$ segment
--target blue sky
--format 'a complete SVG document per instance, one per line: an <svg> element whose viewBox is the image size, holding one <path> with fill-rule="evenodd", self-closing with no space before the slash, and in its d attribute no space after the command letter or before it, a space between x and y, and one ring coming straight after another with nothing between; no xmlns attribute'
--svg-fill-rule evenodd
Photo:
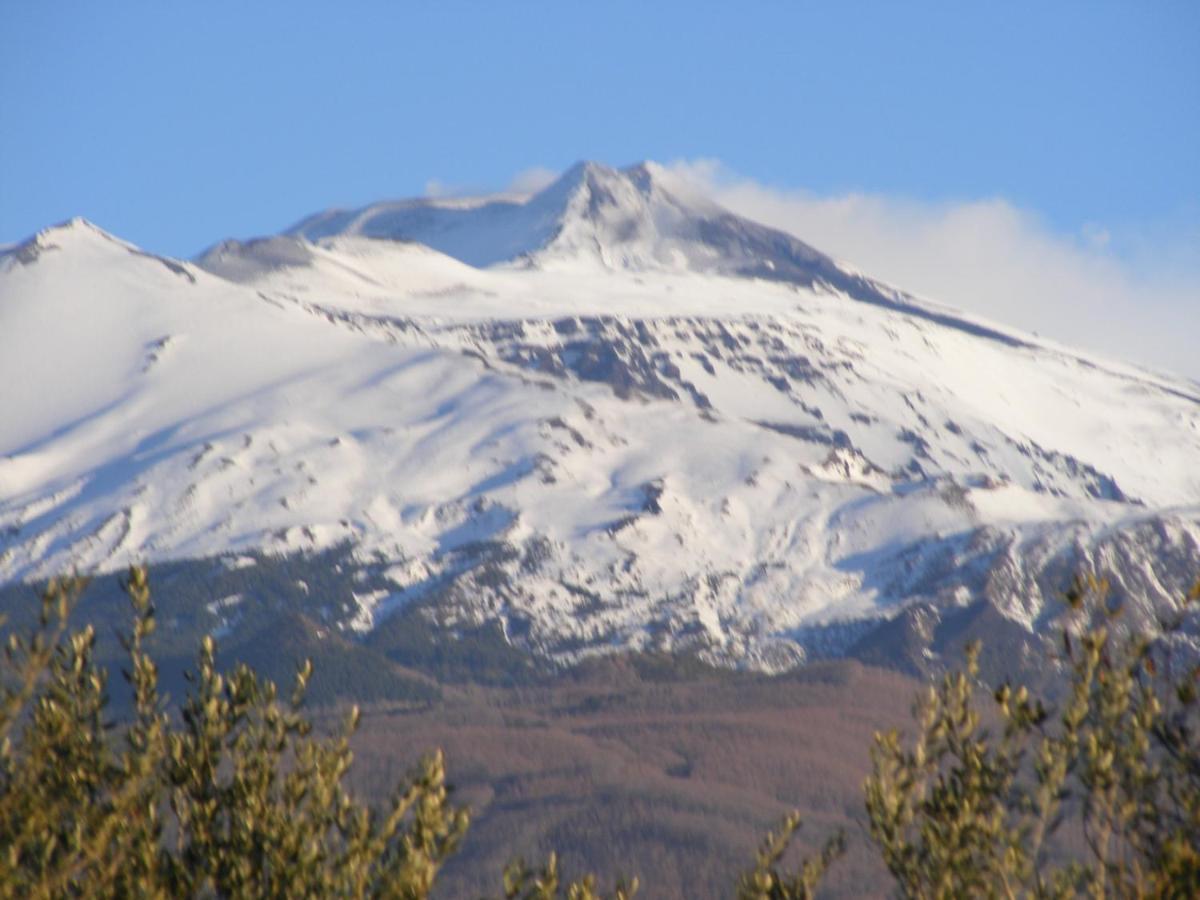
<svg viewBox="0 0 1200 900"><path fill-rule="evenodd" d="M150 250L188 257L222 237L275 232L315 209L423 193L431 182L467 189L497 189L531 166L558 170L583 157L621 165L642 159L719 161L722 182L746 180L787 197L865 196L927 210L994 200L1009 205L1046 236L1085 248L1094 243L1129 266L1200 270L1200 2L824 3L270 3L0 2L0 243L18 240L48 224L79 214ZM801 235L821 247L820 233Z"/></svg>
<svg viewBox="0 0 1200 900"><path fill-rule="evenodd" d="M275 230L317 208L422 192L430 180L471 187L499 187L528 166L561 168L582 157L611 162L706 157L770 184L825 193L858 190L932 200L1001 196L1065 229L1185 220L1200 215L1200 6L1195 3L609 3L32 3L7 0L0 43L0 241L13 241L50 222L79 213L151 249L189 255L219 236Z"/></svg>

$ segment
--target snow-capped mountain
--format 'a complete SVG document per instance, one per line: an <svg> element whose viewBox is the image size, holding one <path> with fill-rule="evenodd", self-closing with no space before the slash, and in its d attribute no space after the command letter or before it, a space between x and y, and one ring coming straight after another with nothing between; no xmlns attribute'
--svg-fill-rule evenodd
<svg viewBox="0 0 1200 900"><path fill-rule="evenodd" d="M1200 385L1083 353L904 294L836 262L796 238L731 215L648 163L620 171L586 162L533 196L409 201L317 214L276 237L219 243L192 262L154 257L79 219L46 231L0 256L0 583L72 568L113 569L135 560L304 551L350 543L359 559L385 564L392 590L366 593L344 629L365 632L404 604L424 603L441 623L499 621L512 643L564 659L622 647L692 649L723 663L782 669L812 652L842 652L883 620L941 620L977 603L1028 630L1057 613L1052 598L1075 570L1108 572L1118 592L1146 614L1172 607L1200 572Z"/></svg>

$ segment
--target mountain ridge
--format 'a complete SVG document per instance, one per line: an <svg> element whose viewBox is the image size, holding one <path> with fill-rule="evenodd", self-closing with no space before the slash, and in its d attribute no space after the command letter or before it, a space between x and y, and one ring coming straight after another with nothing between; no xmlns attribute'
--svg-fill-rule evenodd
<svg viewBox="0 0 1200 900"><path fill-rule="evenodd" d="M1074 569L1106 573L1143 622L1172 608L1200 568L1200 407L1188 381L1082 355L1018 331L932 306L841 266L804 243L674 192L650 168L579 165L528 201L370 206L338 221L339 229L216 244L191 263L150 255L78 220L0 254L0 383L10 386L0 438L0 582L37 578L68 567L111 570L134 560L314 551L347 544L362 561L383 564L391 588L359 591L353 613L330 612L332 628L367 637L399 609L419 608L446 629L495 622L514 645L560 660L627 649L697 652L719 664L779 670L811 657L845 652L869 630L925 608L919 619L952 622L964 604L982 602L1035 639L1055 613L1052 598ZM481 267L462 260L478 249L525 248ZM935 628L923 649L941 653Z"/></svg>

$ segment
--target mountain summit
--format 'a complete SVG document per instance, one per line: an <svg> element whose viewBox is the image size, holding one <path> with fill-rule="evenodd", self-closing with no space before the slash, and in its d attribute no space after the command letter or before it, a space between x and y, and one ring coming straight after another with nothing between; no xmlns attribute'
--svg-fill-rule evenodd
<svg viewBox="0 0 1200 900"><path fill-rule="evenodd" d="M424 198L375 204L353 211L330 210L307 218L285 232L312 241L328 237L352 235L422 243L477 268L501 264L547 266L585 260L610 269L646 270L671 269L783 280L809 286L818 281L844 282L847 276L831 259L794 237L737 216L688 190L659 165L647 161L621 170L593 162L579 162L542 190L520 199L458 199Z"/></svg>
<svg viewBox="0 0 1200 900"><path fill-rule="evenodd" d="M657 163L643 162L621 170L588 160L572 166L551 184L527 197L421 198L373 204L354 211L332 210L310 216L285 231L285 235L311 242L348 237L362 237L422 244L473 267L513 267L566 272L593 269L639 273L682 272L762 280L839 293L848 298L889 308L1013 344L1022 342L1011 333L933 307L887 285L854 272L794 236L736 215L697 193ZM248 251L253 256L269 249L260 243L253 250L228 242L202 256L201 263L223 272L247 265L233 260ZM270 252L284 252L276 242Z"/></svg>
<svg viewBox="0 0 1200 900"><path fill-rule="evenodd" d="M666 172L651 162L620 170L591 162L580 162L538 192L522 198L425 198L376 204L354 211L330 211L307 218L286 232L309 240L346 235L420 242L477 268L501 264L543 265L563 260L590 261L611 268L675 267L712 260L717 248L699 252L705 244L699 223L728 215L710 204L690 197L686 202L665 185Z"/></svg>

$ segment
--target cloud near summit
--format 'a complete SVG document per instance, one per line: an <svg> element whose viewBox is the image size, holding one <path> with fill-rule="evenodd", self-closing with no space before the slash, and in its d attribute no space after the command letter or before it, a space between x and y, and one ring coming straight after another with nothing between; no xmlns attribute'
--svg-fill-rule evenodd
<svg viewBox="0 0 1200 900"><path fill-rule="evenodd" d="M1054 232L1034 214L999 198L937 203L864 193L823 196L803 191L777 189L732 172L714 160L680 160L666 166L674 176L695 186L735 213L787 231L860 270L934 302L957 307L1073 345L1200 380L1200 358L1194 345L1200 330L1200 255L1185 246L1187 235L1170 234L1159 244L1143 239L1132 254L1120 252L1110 227L1086 222L1076 235Z"/></svg>

